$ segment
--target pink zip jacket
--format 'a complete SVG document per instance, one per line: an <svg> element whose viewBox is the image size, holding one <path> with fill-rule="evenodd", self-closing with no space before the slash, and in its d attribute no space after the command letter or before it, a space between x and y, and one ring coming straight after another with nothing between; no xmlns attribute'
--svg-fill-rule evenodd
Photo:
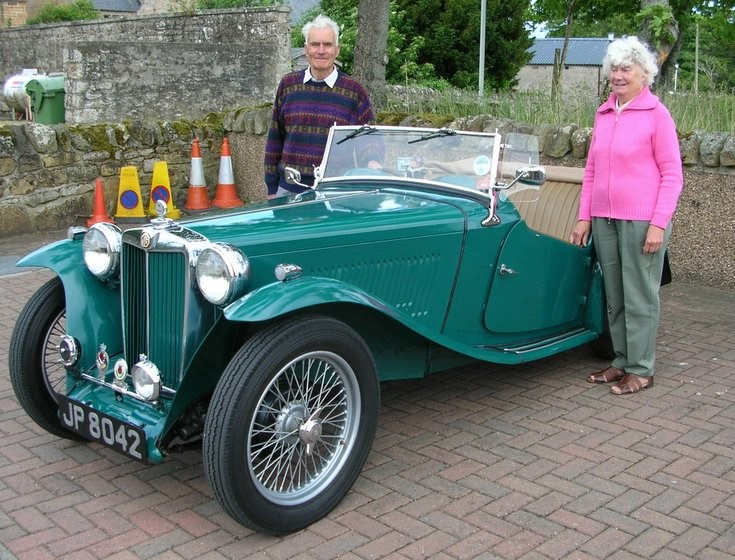
<svg viewBox="0 0 735 560"><path fill-rule="evenodd" d="M678 139L674 122L667 109L646 86L640 93L619 115L615 107L615 96L611 95L597 110L589 152L585 170L580 201L579 219L589 221L593 216L623 220L646 221L663 229L667 227L674 213L683 184L682 166Z"/></svg>

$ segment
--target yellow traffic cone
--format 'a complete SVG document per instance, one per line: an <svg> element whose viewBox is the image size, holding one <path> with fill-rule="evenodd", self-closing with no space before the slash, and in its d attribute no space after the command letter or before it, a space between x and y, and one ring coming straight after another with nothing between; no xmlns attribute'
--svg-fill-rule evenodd
<svg viewBox="0 0 735 560"><path fill-rule="evenodd" d="M137 170L136 166L125 166L120 169L120 180L118 194L117 210L115 217L118 221L125 222L140 222L145 221L146 217L143 207Z"/></svg>
<svg viewBox="0 0 735 560"><path fill-rule="evenodd" d="M149 202L149 215L153 217L157 217L155 206L157 201L161 200L165 202L167 207L166 217L173 219L179 219L181 216L181 212L174 204L170 186L170 180L166 161L156 161L153 168L152 183Z"/></svg>

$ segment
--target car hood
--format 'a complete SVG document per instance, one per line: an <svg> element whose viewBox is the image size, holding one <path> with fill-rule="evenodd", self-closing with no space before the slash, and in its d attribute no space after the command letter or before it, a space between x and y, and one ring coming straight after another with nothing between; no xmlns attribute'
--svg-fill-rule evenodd
<svg viewBox="0 0 735 560"><path fill-rule="evenodd" d="M202 217L181 223L213 241L227 242L245 250L250 257L262 254L280 253L338 245L381 242L408 237L415 238L460 233L466 229L466 214L472 209L480 211L480 206L472 201L398 191L379 191L327 192L324 196L308 193L302 197L288 197L250 205L245 208Z"/></svg>

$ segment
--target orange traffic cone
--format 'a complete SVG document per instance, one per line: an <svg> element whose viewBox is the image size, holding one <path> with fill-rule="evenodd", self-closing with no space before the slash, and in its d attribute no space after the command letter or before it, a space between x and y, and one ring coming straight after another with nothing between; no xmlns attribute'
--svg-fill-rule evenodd
<svg viewBox="0 0 735 560"><path fill-rule="evenodd" d="M218 183L216 187L215 197L212 201L212 205L219 208L232 208L242 206L243 202L239 199L234 179L229 142L224 136L221 151L221 158L219 170Z"/></svg>
<svg viewBox="0 0 735 560"><path fill-rule="evenodd" d="M187 199L184 208L190 212L198 212L208 210L211 206L210 204L208 191L205 180L199 142L196 137L192 142L191 166L190 177L190 185L187 191Z"/></svg>
<svg viewBox="0 0 735 560"><path fill-rule="evenodd" d="M104 192L102 179L98 177L96 181L92 216L87 221L87 227L90 227L95 224L103 222L110 223L114 223L114 221L109 217L104 200Z"/></svg>

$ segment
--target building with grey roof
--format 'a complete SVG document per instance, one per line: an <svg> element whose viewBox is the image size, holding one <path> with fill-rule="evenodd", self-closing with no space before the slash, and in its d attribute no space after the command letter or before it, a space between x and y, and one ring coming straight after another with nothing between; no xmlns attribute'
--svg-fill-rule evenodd
<svg viewBox="0 0 735 560"><path fill-rule="evenodd" d="M584 94L599 96L602 92L606 77L602 75L602 61L609 43L613 36L606 38L571 38L569 41L562 81L562 90L565 95ZM539 90L550 91L555 57L557 50L560 56L563 46L563 38L537 38L529 49L532 57L528 64L522 68L517 76L518 82L517 89L521 91Z"/></svg>
<svg viewBox="0 0 735 560"><path fill-rule="evenodd" d="M140 0L92 0L92 3L95 9L98 10L103 17L130 15L136 15L141 5Z"/></svg>

